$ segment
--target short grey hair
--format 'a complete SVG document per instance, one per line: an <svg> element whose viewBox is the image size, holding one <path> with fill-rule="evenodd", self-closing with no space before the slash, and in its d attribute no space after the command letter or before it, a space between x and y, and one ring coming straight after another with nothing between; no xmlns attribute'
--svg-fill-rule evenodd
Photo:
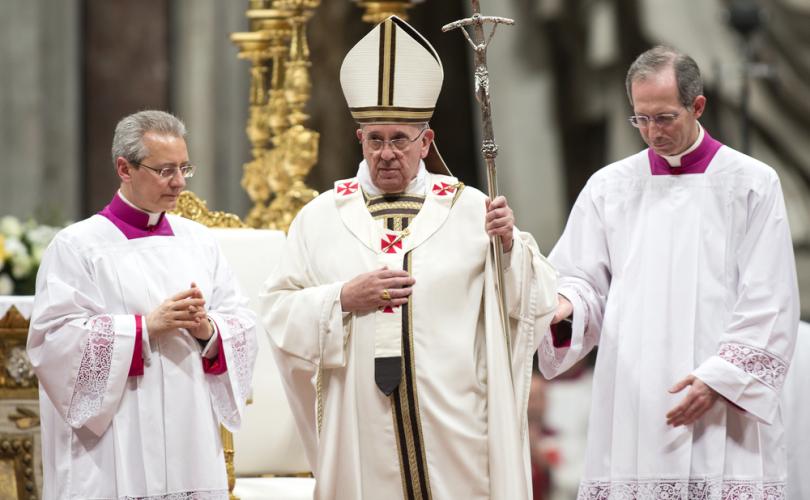
<svg viewBox="0 0 810 500"><path fill-rule="evenodd" d="M699 68L695 60L686 54L668 46L659 45L639 55L629 68L626 78L626 90L631 106L634 104L631 91L632 83L638 81L642 81L670 67L674 69L681 105L688 108L694 102L695 98L703 94L703 84Z"/></svg>
<svg viewBox="0 0 810 500"><path fill-rule="evenodd" d="M149 131L181 138L185 138L187 132L184 123L172 114L163 111L153 110L145 110L127 116L120 120L116 126L112 146L112 158L114 166L118 157L122 157L131 162L140 162L149 155L148 148L142 143L143 136Z"/></svg>

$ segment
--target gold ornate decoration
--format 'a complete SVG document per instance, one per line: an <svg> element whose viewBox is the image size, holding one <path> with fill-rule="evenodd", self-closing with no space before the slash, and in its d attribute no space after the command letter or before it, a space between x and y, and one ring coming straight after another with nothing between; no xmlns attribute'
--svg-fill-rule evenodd
<svg viewBox="0 0 810 500"><path fill-rule="evenodd" d="M414 6L412 0L388 0L384 1L364 0L358 0L358 5L365 10L362 16L362 21L376 25L393 15L395 15L406 21L408 20L407 10Z"/></svg>
<svg viewBox="0 0 810 500"><path fill-rule="evenodd" d="M11 420L19 430L26 431L40 426L40 422L41 422L39 414L35 411L24 407L17 407L16 412L8 415L9 420Z"/></svg>
<svg viewBox="0 0 810 500"><path fill-rule="evenodd" d="M38 382L25 351L29 325L29 321L18 311L16 307L12 306L3 318L0 318L0 399L38 399Z"/></svg>
<svg viewBox="0 0 810 500"><path fill-rule="evenodd" d="M231 40L239 47L239 58L251 61L250 111L246 132L251 142L253 159L244 165L242 184L254 204L245 221L251 227L287 230L293 218L306 203L317 196L317 192L306 186L303 180L318 160L318 133L305 127L304 123L308 117L304 110L311 93L309 49L306 34L306 25L321 0L252 0L246 15L250 21L251 32L232 33Z"/></svg>
<svg viewBox="0 0 810 500"><path fill-rule="evenodd" d="M220 432L226 465L226 469L228 481L229 497L230 500L240 500L232 493L236 483L234 463L234 447L233 434L223 426L220 427Z"/></svg>
<svg viewBox="0 0 810 500"><path fill-rule="evenodd" d="M33 450L33 438L16 435L0 435L0 498L10 498L24 500L34 500L38 499L34 473Z"/></svg>
<svg viewBox="0 0 810 500"><path fill-rule="evenodd" d="M219 211L212 211L207 208L207 203L190 191L183 191L180 195L178 199L176 208L171 213L196 221L208 227L233 228L242 228L247 227L245 223L241 221L239 217L233 214Z"/></svg>

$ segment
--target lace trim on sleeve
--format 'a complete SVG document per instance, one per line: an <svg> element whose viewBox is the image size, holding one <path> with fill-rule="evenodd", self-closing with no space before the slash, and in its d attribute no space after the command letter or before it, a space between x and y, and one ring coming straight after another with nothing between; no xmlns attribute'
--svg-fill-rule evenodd
<svg viewBox="0 0 810 500"><path fill-rule="evenodd" d="M732 364L776 390L780 389L784 382L788 366L783 360L763 350L748 345L736 343L722 343L718 353L719 357Z"/></svg>
<svg viewBox="0 0 810 500"><path fill-rule="evenodd" d="M227 490L212 490L210 491L199 491L179 492L162 495L156 495L144 497L137 497L127 496L119 497L119 500L228 500L229 496Z"/></svg>
<svg viewBox="0 0 810 500"><path fill-rule="evenodd" d="M596 481L584 481L580 486L577 500L657 500L661 499L688 500L786 500L786 487L784 482L770 482L751 480L704 479L676 480L664 479L654 480Z"/></svg>
<svg viewBox="0 0 810 500"><path fill-rule="evenodd" d="M216 380L228 380L229 372L236 377L236 384L238 389L237 400L246 401L251 395L252 368L256 359L257 351L256 338L251 334L251 328L246 327L238 317L230 315L222 315L230 333L228 341L234 358L228 360L228 371L220 375L215 375ZM210 385L213 402L224 422L233 423L237 420L238 406L234 400L229 383L214 383Z"/></svg>
<svg viewBox="0 0 810 500"><path fill-rule="evenodd" d="M241 399L245 400L250 396L251 390L252 370L255 360L257 352L255 338L249 334L250 330L235 316L227 316L225 320L231 332L231 346L233 351L238 385Z"/></svg>
<svg viewBox="0 0 810 500"><path fill-rule="evenodd" d="M103 401L103 397L106 391L112 360L114 341L114 321L112 316L102 315L91 319L90 330L83 354L73 392L67 416L68 423L74 427L80 427L90 418L98 413Z"/></svg>

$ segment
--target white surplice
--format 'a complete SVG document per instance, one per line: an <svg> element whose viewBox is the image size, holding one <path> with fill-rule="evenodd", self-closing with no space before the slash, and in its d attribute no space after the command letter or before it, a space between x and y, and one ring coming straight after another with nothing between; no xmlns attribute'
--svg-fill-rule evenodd
<svg viewBox="0 0 810 500"><path fill-rule="evenodd" d="M489 239L485 231L485 195L472 188L460 188L455 178L422 172L414 184L426 198L422 207L409 224L401 246L389 244L403 233L388 230L370 215L358 179L343 180L311 202L298 215L290 229L285 255L262 295L262 319L269 334L317 482L316 500L393 500L405 498L522 500L530 497L526 409L535 336L546 331L556 304L554 273L529 235L515 230L515 246L507 256L505 274L512 329L509 347L500 326ZM379 269L388 253L407 264L415 283L407 309L410 343L402 341L403 364L416 384L407 407L417 423L401 441L416 450L410 458L398 446L398 417L392 414L392 400L375 385L375 345L385 313L343 314L339 294L344 283L360 274ZM423 479L428 494L418 492ZM315 390L320 385L320 408ZM323 416L318 431L318 412ZM385 347L397 352L398 345Z"/></svg>
<svg viewBox="0 0 810 500"><path fill-rule="evenodd" d="M575 203L562 237L549 257L560 273L560 292L574 303L572 337L568 345L545 335L539 351L541 371L549 378L561 373L598 344L589 428L586 468L579 494L579 499L784 499L785 457L778 397L793 352L798 318L798 290L791 239L779 179L771 167L717 143L716 153L695 152L705 156L705 172L653 176L653 155L646 150L602 169L591 178ZM692 373L724 397L692 426L667 427L665 414L685 397L688 389L673 395L667 389Z"/></svg>
<svg viewBox="0 0 810 500"><path fill-rule="evenodd" d="M238 285L209 230L194 222L167 214L164 224L170 234L130 238L109 219L99 214L61 230L47 249L38 275L36 300L30 326L28 353L40 382L45 499L106 499L227 500L227 482L219 426L220 422L230 429L238 428L250 386L255 352L255 316L245 306L247 301L238 290ZM137 325L167 298L189 287L194 281L206 297L206 307L217 328L228 370L220 374L204 373L200 345L187 331L176 330L151 339L144 335L140 346L135 345ZM136 347L144 358L143 374L128 376Z"/></svg>

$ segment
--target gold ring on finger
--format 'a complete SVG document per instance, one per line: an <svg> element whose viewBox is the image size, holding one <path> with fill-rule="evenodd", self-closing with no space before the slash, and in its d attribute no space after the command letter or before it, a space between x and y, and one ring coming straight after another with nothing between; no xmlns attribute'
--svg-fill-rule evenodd
<svg viewBox="0 0 810 500"><path fill-rule="evenodd" d="M384 289L381 293L381 297L383 300L390 301L392 298L390 294L388 289Z"/></svg>

